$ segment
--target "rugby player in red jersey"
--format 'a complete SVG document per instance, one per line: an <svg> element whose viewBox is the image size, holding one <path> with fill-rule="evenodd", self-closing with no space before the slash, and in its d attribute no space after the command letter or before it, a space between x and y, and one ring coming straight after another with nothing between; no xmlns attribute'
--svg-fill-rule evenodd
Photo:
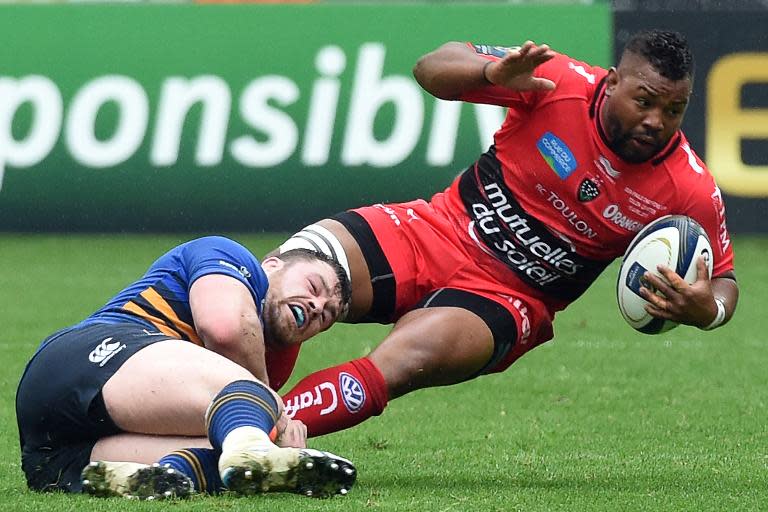
<svg viewBox="0 0 768 512"><path fill-rule="evenodd" d="M303 247L324 251L345 265L351 277L352 301L345 321L395 323L392 332L366 357L308 375L284 396L287 414L306 423L310 437L344 429L382 412L388 401L420 388L458 383L483 374L503 371L523 354L553 337L552 321L555 314L579 297L615 257L621 256L636 233L648 222L667 214L689 215L703 225L713 243L715 272L709 280L703 260L698 262L699 276L694 285L687 284L669 268L660 269L668 283L650 274L646 278L664 297L642 291L654 316L709 330L729 321L737 305L738 289L733 270L733 251L726 227L722 198L713 178L680 129L692 88L693 60L684 37L674 32L650 31L632 36L617 66L604 70L530 42L514 48L451 42L420 58L413 73L423 88L438 98L506 106L509 110L491 148L459 176L449 188L426 201L371 206L348 211L305 228L282 245L280 250Z"/></svg>

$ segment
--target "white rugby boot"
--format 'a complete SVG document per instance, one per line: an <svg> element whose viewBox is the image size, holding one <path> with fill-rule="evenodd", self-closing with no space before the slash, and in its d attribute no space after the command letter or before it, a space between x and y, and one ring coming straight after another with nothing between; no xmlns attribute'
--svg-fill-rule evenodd
<svg viewBox="0 0 768 512"><path fill-rule="evenodd" d="M219 469L223 484L229 490L238 494L249 495L271 492L289 492L312 497L324 498L336 495L346 495L355 483L357 473L353 464L348 460L330 453L311 449L281 448L271 443L262 441L256 445L241 449L228 450L221 455L219 462Z"/></svg>
<svg viewBox="0 0 768 512"><path fill-rule="evenodd" d="M151 465L129 462L96 461L88 464L82 471L82 481L83 492L100 497L109 497L122 496L130 499L147 500L157 500L188 497L195 492L192 480L182 473L172 468L161 466L156 463Z"/></svg>

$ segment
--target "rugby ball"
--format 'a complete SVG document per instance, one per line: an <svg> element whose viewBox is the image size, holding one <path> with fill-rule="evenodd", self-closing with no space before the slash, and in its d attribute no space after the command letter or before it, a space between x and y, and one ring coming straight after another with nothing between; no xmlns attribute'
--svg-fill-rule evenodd
<svg viewBox="0 0 768 512"><path fill-rule="evenodd" d="M625 254L620 268L617 285L617 300L622 316L631 327L645 334L658 334L676 327L677 323L651 316L644 308L648 303L639 293L641 285L650 288L643 277L646 271L661 276L656 267L661 264L671 268L687 282L692 285L697 279L697 260L700 255L706 259L709 277L712 275L713 263L712 247L706 233L700 225L690 217L679 215L669 215L657 219L644 227L633 239Z"/></svg>

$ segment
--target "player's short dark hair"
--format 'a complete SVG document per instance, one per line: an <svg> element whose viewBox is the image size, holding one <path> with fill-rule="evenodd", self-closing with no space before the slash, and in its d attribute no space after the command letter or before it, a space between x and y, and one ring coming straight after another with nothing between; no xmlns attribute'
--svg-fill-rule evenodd
<svg viewBox="0 0 768 512"><path fill-rule="evenodd" d="M693 56L685 36L677 32L660 30L647 30L633 35L627 43L622 54L630 52L645 58L660 75L671 80L680 80L686 78L693 79L694 69L694 63Z"/></svg>
<svg viewBox="0 0 768 512"><path fill-rule="evenodd" d="M351 298L351 284L346 272L342 266L338 261L323 253L301 248L295 248L282 253L276 256L287 263L294 261L322 261L327 263L333 268L339 283L337 287L341 297L342 307L344 309L348 308Z"/></svg>

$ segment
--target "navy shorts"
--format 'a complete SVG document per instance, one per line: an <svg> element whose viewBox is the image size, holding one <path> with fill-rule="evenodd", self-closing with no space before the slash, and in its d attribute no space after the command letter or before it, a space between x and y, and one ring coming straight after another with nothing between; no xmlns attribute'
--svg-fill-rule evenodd
<svg viewBox="0 0 768 512"><path fill-rule="evenodd" d="M22 465L29 488L36 490L61 490L71 492L81 492L80 473L90 460L92 448L98 439L121 432L108 415L101 393L103 386L127 359L143 348L154 343L172 338L164 334L147 330L143 325L126 323L114 324L99 323L71 327L58 332L46 339L28 364L20 382L16 398L16 408L21 447Z"/></svg>

